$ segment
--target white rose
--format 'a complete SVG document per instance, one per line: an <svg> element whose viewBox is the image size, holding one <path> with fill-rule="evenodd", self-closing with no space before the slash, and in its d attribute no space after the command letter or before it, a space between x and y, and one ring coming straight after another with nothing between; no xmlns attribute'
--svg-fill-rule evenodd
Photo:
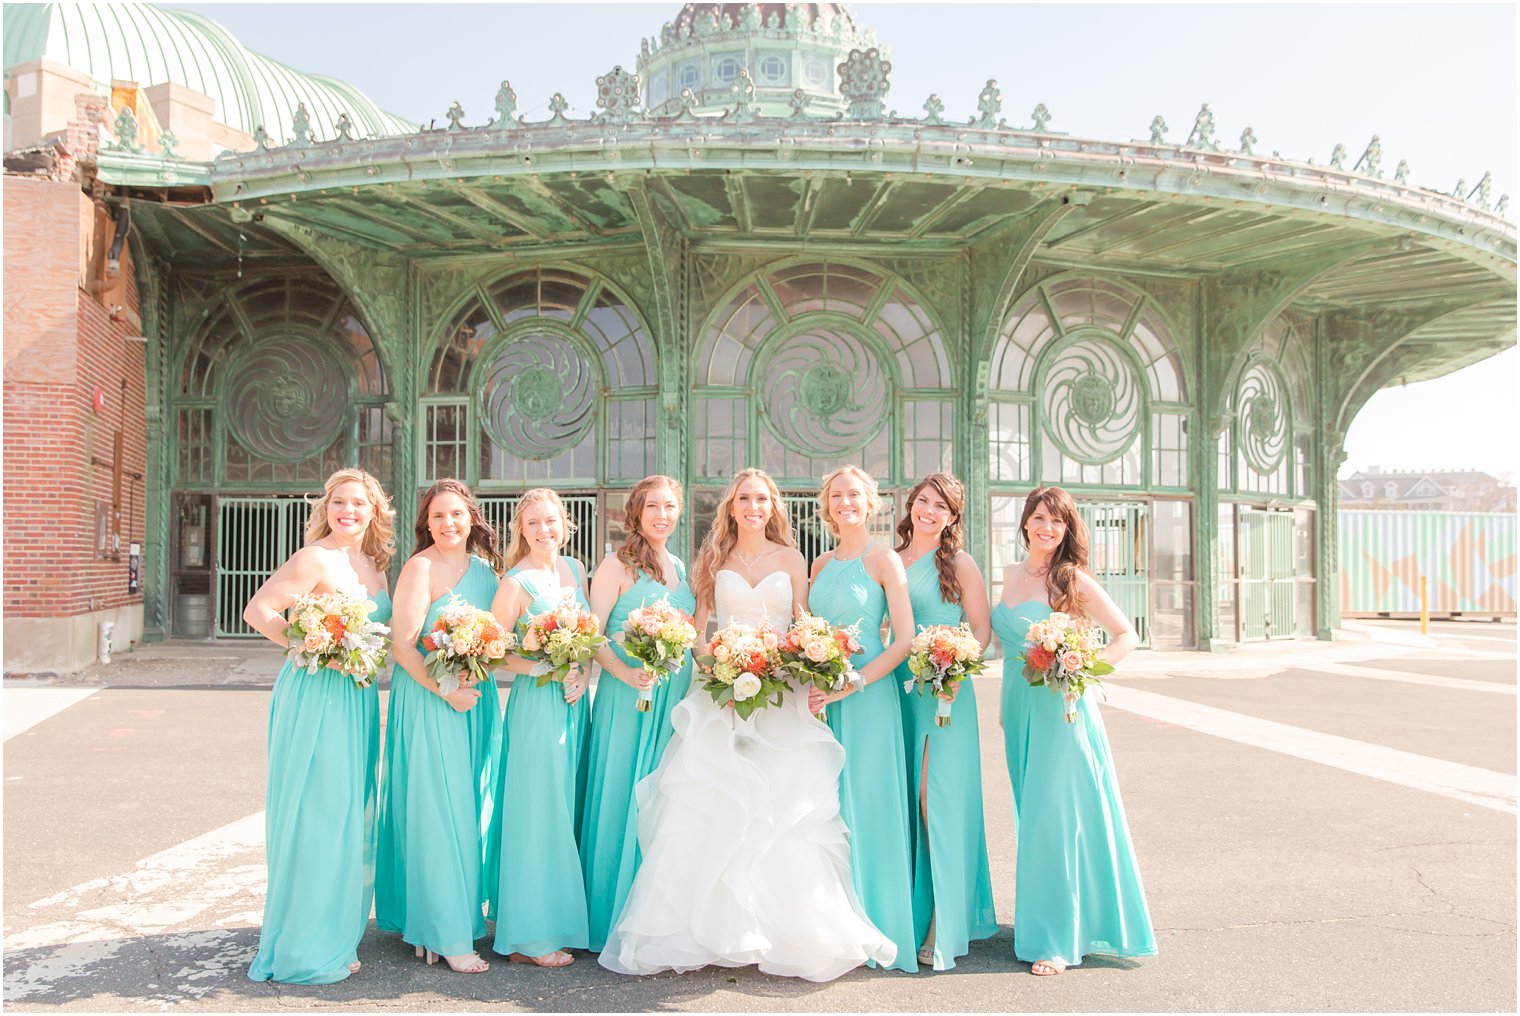
<svg viewBox="0 0 1520 1016"><path fill-rule="evenodd" d="M753 674L746 673L735 681L733 685L734 700L743 701L751 699L761 691L761 680Z"/></svg>

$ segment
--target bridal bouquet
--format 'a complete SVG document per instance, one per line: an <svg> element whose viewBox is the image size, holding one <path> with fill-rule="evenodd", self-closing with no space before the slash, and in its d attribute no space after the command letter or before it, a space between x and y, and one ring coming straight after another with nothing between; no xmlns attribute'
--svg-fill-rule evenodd
<svg viewBox="0 0 1520 1016"><path fill-rule="evenodd" d="M424 660L427 674L438 682L440 693L446 696L460 688L460 672L467 672L475 682L488 680L490 671L500 666L517 645L516 637L497 622L493 614L453 598L441 611L433 626L422 639L423 647L429 651Z"/></svg>
<svg viewBox="0 0 1520 1016"><path fill-rule="evenodd" d="M1047 619L1030 624L1021 658L1025 661L1022 674L1031 686L1046 686L1062 698L1066 723L1075 722L1077 704L1089 686L1101 684L1099 678L1114 671L1112 665L1098 658L1102 643L1097 629L1062 612L1054 612Z"/></svg>
<svg viewBox="0 0 1520 1016"><path fill-rule="evenodd" d="M927 626L916 635L911 644L908 665L913 677L904 682L904 691L911 690L916 684L920 697L928 687L938 699L935 724L942 727L951 725L952 696L947 696L962 680L981 673L986 667L981 646L966 624L955 627L940 625Z"/></svg>
<svg viewBox="0 0 1520 1016"><path fill-rule="evenodd" d="M566 598L560 605L530 618L524 625L520 653L526 658L537 661L531 672L540 688L551 681L564 681L572 667L589 661L600 647L606 645L608 640L600 632L600 625L595 615L583 608L572 598Z"/></svg>
<svg viewBox="0 0 1520 1016"><path fill-rule="evenodd" d="M655 684L683 666L686 653L694 646L697 636L692 618L662 599L654 603L634 609L623 625L621 640L626 654L640 662ZM653 686L639 690L636 707L641 713L652 709Z"/></svg>
<svg viewBox="0 0 1520 1016"><path fill-rule="evenodd" d="M311 674L328 667L350 674L360 688L368 688L388 655L389 626L370 620L369 615L377 606L372 601L337 592L319 594L311 593L298 597L290 607L285 632L288 642L286 657L297 666Z"/></svg>
<svg viewBox="0 0 1520 1016"><path fill-rule="evenodd" d="M862 681L851 665L851 657L861 651L861 645L856 637L860 626L838 627L813 614L803 613L797 617L788 631L780 638L778 648L782 669L804 687L810 684L827 693L841 690L848 684L859 685Z"/></svg>
<svg viewBox="0 0 1520 1016"><path fill-rule="evenodd" d="M747 718L758 708L781 704L786 685L777 651L778 641L776 634L767 627L756 628L735 622L715 632L706 652L695 656L696 663L709 677L704 686L719 707L731 703L741 718Z"/></svg>

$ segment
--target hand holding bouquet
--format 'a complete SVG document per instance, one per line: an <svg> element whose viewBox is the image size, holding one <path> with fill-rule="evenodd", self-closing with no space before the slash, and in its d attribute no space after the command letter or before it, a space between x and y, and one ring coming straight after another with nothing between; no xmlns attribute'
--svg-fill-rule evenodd
<svg viewBox="0 0 1520 1016"><path fill-rule="evenodd" d="M311 593L298 597L289 609L289 622L285 630L288 643L287 658L311 674L326 666L350 674L361 689L369 687L388 654L389 627L369 619L369 613L377 607L372 601L337 592L319 594Z"/></svg>
<svg viewBox="0 0 1520 1016"><path fill-rule="evenodd" d="M826 693L840 692L847 684L863 687L863 682L851 665L851 657L862 649L857 637L858 626L836 627L816 615L802 613L779 641L778 649L784 672L793 677L801 686L812 685Z"/></svg>
<svg viewBox="0 0 1520 1016"><path fill-rule="evenodd" d="M633 658L639 661L652 680L651 686L639 690L636 707L641 713L652 709L653 683L658 683L683 666L686 652L692 648L697 637L692 618L675 608L665 598L654 603L634 609L624 623L621 635L624 651Z"/></svg>
<svg viewBox="0 0 1520 1016"><path fill-rule="evenodd" d="M422 639L423 647L429 651L424 660L427 674L437 682L441 694L446 697L460 687L460 672L467 672L474 681L487 681L490 671L500 666L517 645L516 636L502 627L491 613L454 599L441 611L432 628Z"/></svg>
<svg viewBox="0 0 1520 1016"><path fill-rule="evenodd" d="M1022 673L1031 686L1046 686L1062 698L1066 723L1075 722L1077 704L1089 686L1100 684L1099 678L1112 672L1113 666L1097 657L1103 643L1097 629L1062 612L1054 612L1047 619L1030 624L1021 658L1026 662Z"/></svg>
<svg viewBox="0 0 1520 1016"><path fill-rule="evenodd" d="M936 725L943 727L951 725L951 709L954 690L960 681L980 673L986 668L982 647L966 624L955 627L940 625L928 626L916 635L911 644L908 664L913 677L904 683L905 692L916 685L920 696L930 687L939 700L936 709Z"/></svg>
<svg viewBox="0 0 1520 1016"><path fill-rule="evenodd" d="M755 710L770 705L780 705L786 687L777 650L778 640L774 632L765 627L756 628L736 623L716 631L707 652L695 656L696 663L709 677L704 686L718 706L732 704L739 717L747 719Z"/></svg>
<svg viewBox="0 0 1520 1016"><path fill-rule="evenodd" d="M564 681L572 667L585 663L593 657L597 649L607 644L607 638L601 634L596 616L582 607L572 598L566 598L560 605L531 618L526 622L519 652L526 658L537 661L531 672L540 688L551 681Z"/></svg>

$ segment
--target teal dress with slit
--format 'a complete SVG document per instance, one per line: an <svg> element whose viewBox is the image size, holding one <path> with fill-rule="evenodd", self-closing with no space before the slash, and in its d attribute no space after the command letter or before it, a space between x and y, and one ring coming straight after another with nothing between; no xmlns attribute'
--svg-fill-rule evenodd
<svg viewBox="0 0 1520 1016"><path fill-rule="evenodd" d="M914 929L917 942L925 941L932 918L934 931L933 970L948 970L969 950L969 943L997 934L983 813L980 746L975 677L960 681L951 710L950 726L936 724L937 697L928 689L922 694L906 685L913 677L906 661L896 671L895 682L904 688L903 727L907 758L913 890ZM920 557L907 571L908 590L917 632L934 625L958 626L966 619L962 607L942 599L934 554ZM927 800L928 824L925 830L919 803L926 754L928 763Z"/></svg>
<svg viewBox="0 0 1520 1016"><path fill-rule="evenodd" d="M906 761L900 734L902 723L899 684L890 673L865 688L827 706L826 721L846 753L840 780L840 809L849 834L853 885L869 919L896 947L895 970L917 971L910 863L909 808ZM862 558L842 562L831 558L814 581L808 596L809 611L836 626L859 624L858 638L863 650L852 659L856 671L884 650L880 634L887 607L884 590L866 573Z"/></svg>
<svg viewBox="0 0 1520 1016"><path fill-rule="evenodd" d="M375 814L380 740L378 687L360 688L351 676L327 667L310 674L287 660L276 681L270 704L265 826L268 879L258 952L247 973L251 980L323 985L347 979L370 917L375 875ZM373 596L372 620L387 624L391 614L390 596L383 590Z"/></svg>
<svg viewBox="0 0 1520 1016"><path fill-rule="evenodd" d="M599 678L592 714L585 811L581 842L586 883L590 950L601 951L626 899L639 864L634 786L658 766L673 732L671 710L687 695L693 665L689 653L684 666L653 688L651 709L643 713L636 708L638 691L604 670ZM632 610L664 600L689 615L695 613L695 597L686 580L686 567L676 558L677 585L673 590L640 571L638 580L616 600L609 615L606 634L613 639L611 648L625 663L637 669L642 665L625 653L617 637Z"/></svg>
<svg viewBox="0 0 1520 1016"><path fill-rule="evenodd" d="M482 875L485 829L490 817L494 755L500 736L500 705L493 680L479 684L480 698L470 710L458 713L444 699L396 666L392 675L383 766L376 887L376 920L380 930L400 933L406 942L446 956L475 952L474 941L486 936ZM487 562L474 555L456 586L430 603L420 634L427 635L440 613L456 599L489 612L497 587L496 575ZM419 639L418 651L427 654Z"/></svg>
<svg viewBox="0 0 1520 1016"><path fill-rule="evenodd" d="M572 706L564 702L564 685L555 681L540 686L536 677L516 674L507 698L501 741L501 762L486 861L490 918L496 922L493 947L497 953L539 956L561 949L588 947L587 905L579 842L587 766L590 696L585 694ZM519 636L530 617L561 604L568 591L540 572L516 569L509 572L532 598L519 624ZM579 580L572 596L585 610L589 608ZM578 562L567 560L573 574L581 575Z"/></svg>
<svg viewBox="0 0 1520 1016"><path fill-rule="evenodd" d="M1076 720L1068 725L1060 697L1045 687L1031 687L1022 675L1021 653L1030 623L1048 617L1052 610L1045 603L1030 600L1012 607L1000 601L992 611L992 627L1004 646L1003 723L1008 766L1013 790L1017 843L1014 952L1024 963L1050 959L1073 967L1089 954L1136 957L1156 954L1157 947L1101 712L1090 693L1078 701Z"/></svg>

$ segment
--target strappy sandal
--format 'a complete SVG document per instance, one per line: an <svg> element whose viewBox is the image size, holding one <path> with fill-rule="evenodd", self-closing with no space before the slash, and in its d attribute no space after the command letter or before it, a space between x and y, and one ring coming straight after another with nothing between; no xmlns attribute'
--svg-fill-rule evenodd
<svg viewBox="0 0 1520 1016"><path fill-rule="evenodd" d="M512 953L509 957L509 962L535 965L541 967L557 968L570 965L574 960L574 956L564 950L557 950L540 956L530 956L520 953Z"/></svg>
<svg viewBox="0 0 1520 1016"><path fill-rule="evenodd" d="M1031 964L1031 973L1036 976L1053 976L1064 972L1066 966L1063 962L1056 960L1039 960Z"/></svg>
<svg viewBox="0 0 1520 1016"><path fill-rule="evenodd" d="M464 954L457 956L443 956L421 946L416 946L415 953L418 958L423 958L428 965L436 965L441 957L451 970L456 973L475 974L489 971L489 963L476 953Z"/></svg>

